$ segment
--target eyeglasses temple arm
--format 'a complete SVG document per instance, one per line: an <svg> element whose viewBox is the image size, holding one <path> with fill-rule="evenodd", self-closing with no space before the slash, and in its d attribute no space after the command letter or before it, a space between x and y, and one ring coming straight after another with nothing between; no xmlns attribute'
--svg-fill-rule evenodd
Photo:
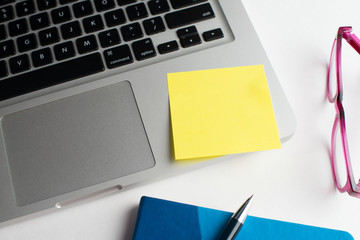
<svg viewBox="0 0 360 240"><path fill-rule="evenodd" d="M350 32L345 32L343 33L343 37L360 55L360 39L354 34Z"/></svg>

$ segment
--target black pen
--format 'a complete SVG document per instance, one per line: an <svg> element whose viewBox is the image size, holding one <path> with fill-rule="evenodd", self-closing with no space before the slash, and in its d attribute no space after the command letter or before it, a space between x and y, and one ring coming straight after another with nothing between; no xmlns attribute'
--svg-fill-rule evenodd
<svg viewBox="0 0 360 240"><path fill-rule="evenodd" d="M244 223L247 216L248 210L249 210L253 195L251 197L247 199L243 205L238 209L238 211L233 214L219 238L219 240L231 240L235 239L235 238L242 227Z"/></svg>

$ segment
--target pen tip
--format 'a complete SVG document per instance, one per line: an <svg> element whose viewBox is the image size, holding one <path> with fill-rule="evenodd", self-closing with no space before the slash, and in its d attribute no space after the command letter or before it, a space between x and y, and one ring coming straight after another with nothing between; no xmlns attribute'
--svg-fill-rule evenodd
<svg viewBox="0 0 360 240"><path fill-rule="evenodd" d="M234 213L233 218L238 220L239 221L243 223L245 220L252 201L252 199L254 195L251 195L243 204L238 210L238 211Z"/></svg>

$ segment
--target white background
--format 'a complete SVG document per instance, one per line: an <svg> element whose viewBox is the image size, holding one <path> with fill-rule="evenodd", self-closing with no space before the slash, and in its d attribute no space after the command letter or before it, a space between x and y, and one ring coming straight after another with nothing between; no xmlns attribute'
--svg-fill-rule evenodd
<svg viewBox="0 0 360 240"><path fill-rule="evenodd" d="M234 212L244 200L254 192L255 196L250 215L349 231L356 239L360 239L360 200L338 192L334 185L329 158L329 148L332 125L335 112L333 106L327 102L325 93L327 64L333 39L339 26L352 25L356 34L360 35L360 0L304 0L300 1L272 0L243 0L244 4L292 106L296 115L298 123L296 132L292 139L283 145L281 149L249 154L245 156L235 156L229 160L181 175L150 183L137 188L41 216L0 227L0 240L35 239L40 240L101 239L112 240L131 239L139 200L144 195ZM354 106L359 106L357 102L349 102ZM353 158L354 162L360 159ZM360 144L360 141L352 145Z"/></svg>

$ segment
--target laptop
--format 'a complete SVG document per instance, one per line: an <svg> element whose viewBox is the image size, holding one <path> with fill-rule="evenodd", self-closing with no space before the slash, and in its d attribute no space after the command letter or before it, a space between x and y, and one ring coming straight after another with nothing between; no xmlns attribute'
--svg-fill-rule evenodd
<svg viewBox="0 0 360 240"><path fill-rule="evenodd" d="M223 160L219 158L195 164L187 164L174 160L172 142L166 73L263 64L265 69L281 140L285 141L291 137L295 130L296 121L293 112L244 8L240 0L94 0L90 1L58 0L0 0L0 189L0 223L8 222L35 213L64 207L88 198L114 191L122 191L153 179L165 177L201 167Z"/></svg>

